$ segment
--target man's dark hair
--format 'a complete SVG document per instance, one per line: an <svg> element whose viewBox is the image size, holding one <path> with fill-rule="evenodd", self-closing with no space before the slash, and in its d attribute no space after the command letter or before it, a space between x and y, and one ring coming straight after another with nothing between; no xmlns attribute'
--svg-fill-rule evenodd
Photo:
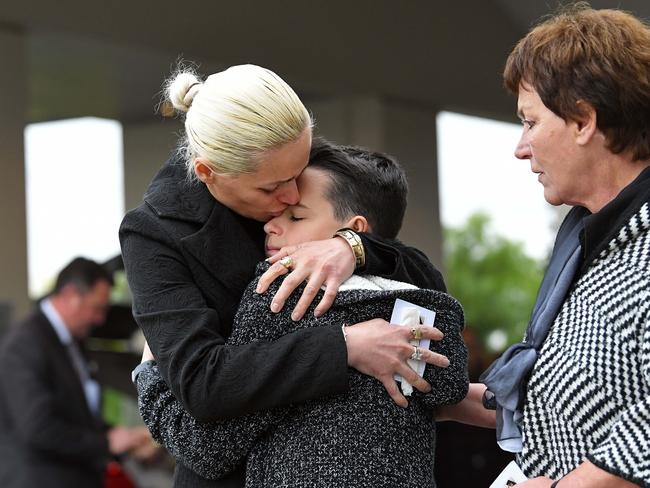
<svg viewBox="0 0 650 488"><path fill-rule="evenodd" d="M107 281L112 287L113 283L113 279L110 273L101 265L91 260L82 257L78 257L74 259L60 271L52 294L57 294L66 286L70 284L74 285L80 292L86 292L90 290L100 281Z"/></svg>
<svg viewBox="0 0 650 488"><path fill-rule="evenodd" d="M404 171L398 163L388 155L353 146L339 146L317 137L313 142L310 156L309 167L322 170L332 179L325 196L332 205L336 219L344 220L355 215L364 216L370 225L372 233L387 238L395 238L401 228L407 202L408 185Z"/></svg>

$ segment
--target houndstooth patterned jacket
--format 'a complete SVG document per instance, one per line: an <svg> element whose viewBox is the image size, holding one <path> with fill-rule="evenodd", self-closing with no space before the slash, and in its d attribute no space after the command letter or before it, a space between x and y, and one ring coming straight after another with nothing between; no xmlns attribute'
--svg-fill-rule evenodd
<svg viewBox="0 0 650 488"><path fill-rule="evenodd" d="M545 476L556 479L575 468L586 459L612 473L642 486L650 486L650 213L647 200L626 223L575 283L549 332L529 381L522 425L524 447L517 459L528 477Z"/></svg>

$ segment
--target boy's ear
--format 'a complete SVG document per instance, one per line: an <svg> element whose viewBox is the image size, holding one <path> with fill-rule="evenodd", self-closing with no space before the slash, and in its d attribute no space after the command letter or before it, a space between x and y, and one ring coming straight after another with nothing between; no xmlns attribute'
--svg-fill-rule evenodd
<svg viewBox="0 0 650 488"><path fill-rule="evenodd" d="M362 216L358 215L348 220L344 227L349 228L357 232L371 232L370 226L366 218Z"/></svg>

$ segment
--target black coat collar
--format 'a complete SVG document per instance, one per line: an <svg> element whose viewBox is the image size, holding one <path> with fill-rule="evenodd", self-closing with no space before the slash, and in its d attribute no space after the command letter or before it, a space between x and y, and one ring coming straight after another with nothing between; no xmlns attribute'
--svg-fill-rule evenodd
<svg viewBox="0 0 650 488"><path fill-rule="evenodd" d="M216 201L202 182L190 179L187 175L186 166L178 157L173 157L165 163L148 188L144 196L144 200L159 217L177 219L202 224L206 222L213 211Z"/></svg>
<svg viewBox="0 0 650 488"><path fill-rule="evenodd" d="M213 206L213 211L201 229L196 232L181 239L182 244L207 270L214 277L242 288L253 278L254 264L264 259L264 237L263 224L240 216L217 202Z"/></svg>
<svg viewBox="0 0 650 488"><path fill-rule="evenodd" d="M144 200L159 217L186 221L200 225L198 231L180 238L185 249L201 263L212 276L231 279L235 282L248 282L253 277L253 267L248 263L255 263L264 259L264 237L263 224L241 216L217 201L210 193L202 182L188 180L185 164L176 157L168 160L155 177L144 196ZM229 263L224 268L223 263ZM248 258L242 260L243 255Z"/></svg>
<svg viewBox="0 0 650 488"><path fill-rule="evenodd" d="M645 203L650 201L650 166L641 172L634 181L622 190L619 195L606 205L597 213L589 215L584 218L584 229L582 234L583 258L583 270L592 263L609 244L621 229L640 208Z"/></svg>

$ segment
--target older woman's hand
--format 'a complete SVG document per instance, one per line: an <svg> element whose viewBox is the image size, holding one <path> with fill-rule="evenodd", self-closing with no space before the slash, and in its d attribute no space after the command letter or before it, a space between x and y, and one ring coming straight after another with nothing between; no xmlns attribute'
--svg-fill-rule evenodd
<svg viewBox="0 0 650 488"><path fill-rule="evenodd" d="M544 477L537 477L515 485L515 487L520 488L549 488L552 484L554 480Z"/></svg>
<svg viewBox="0 0 650 488"><path fill-rule="evenodd" d="M300 320L322 286L326 287L323 297L315 310L315 316L319 316L325 313L333 303L341 283L346 280L355 272L355 259L352 251L347 242L340 238L332 238L325 240L309 242L294 246L284 247L267 261L273 265L260 277L256 291L263 294L275 279L291 271L280 287L273 300L271 306L272 311L277 312L282 309L287 299L294 290L303 283L308 282L300 299L293 311L292 320ZM280 261L288 256L291 258L290 264L283 265Z"/></svg>

